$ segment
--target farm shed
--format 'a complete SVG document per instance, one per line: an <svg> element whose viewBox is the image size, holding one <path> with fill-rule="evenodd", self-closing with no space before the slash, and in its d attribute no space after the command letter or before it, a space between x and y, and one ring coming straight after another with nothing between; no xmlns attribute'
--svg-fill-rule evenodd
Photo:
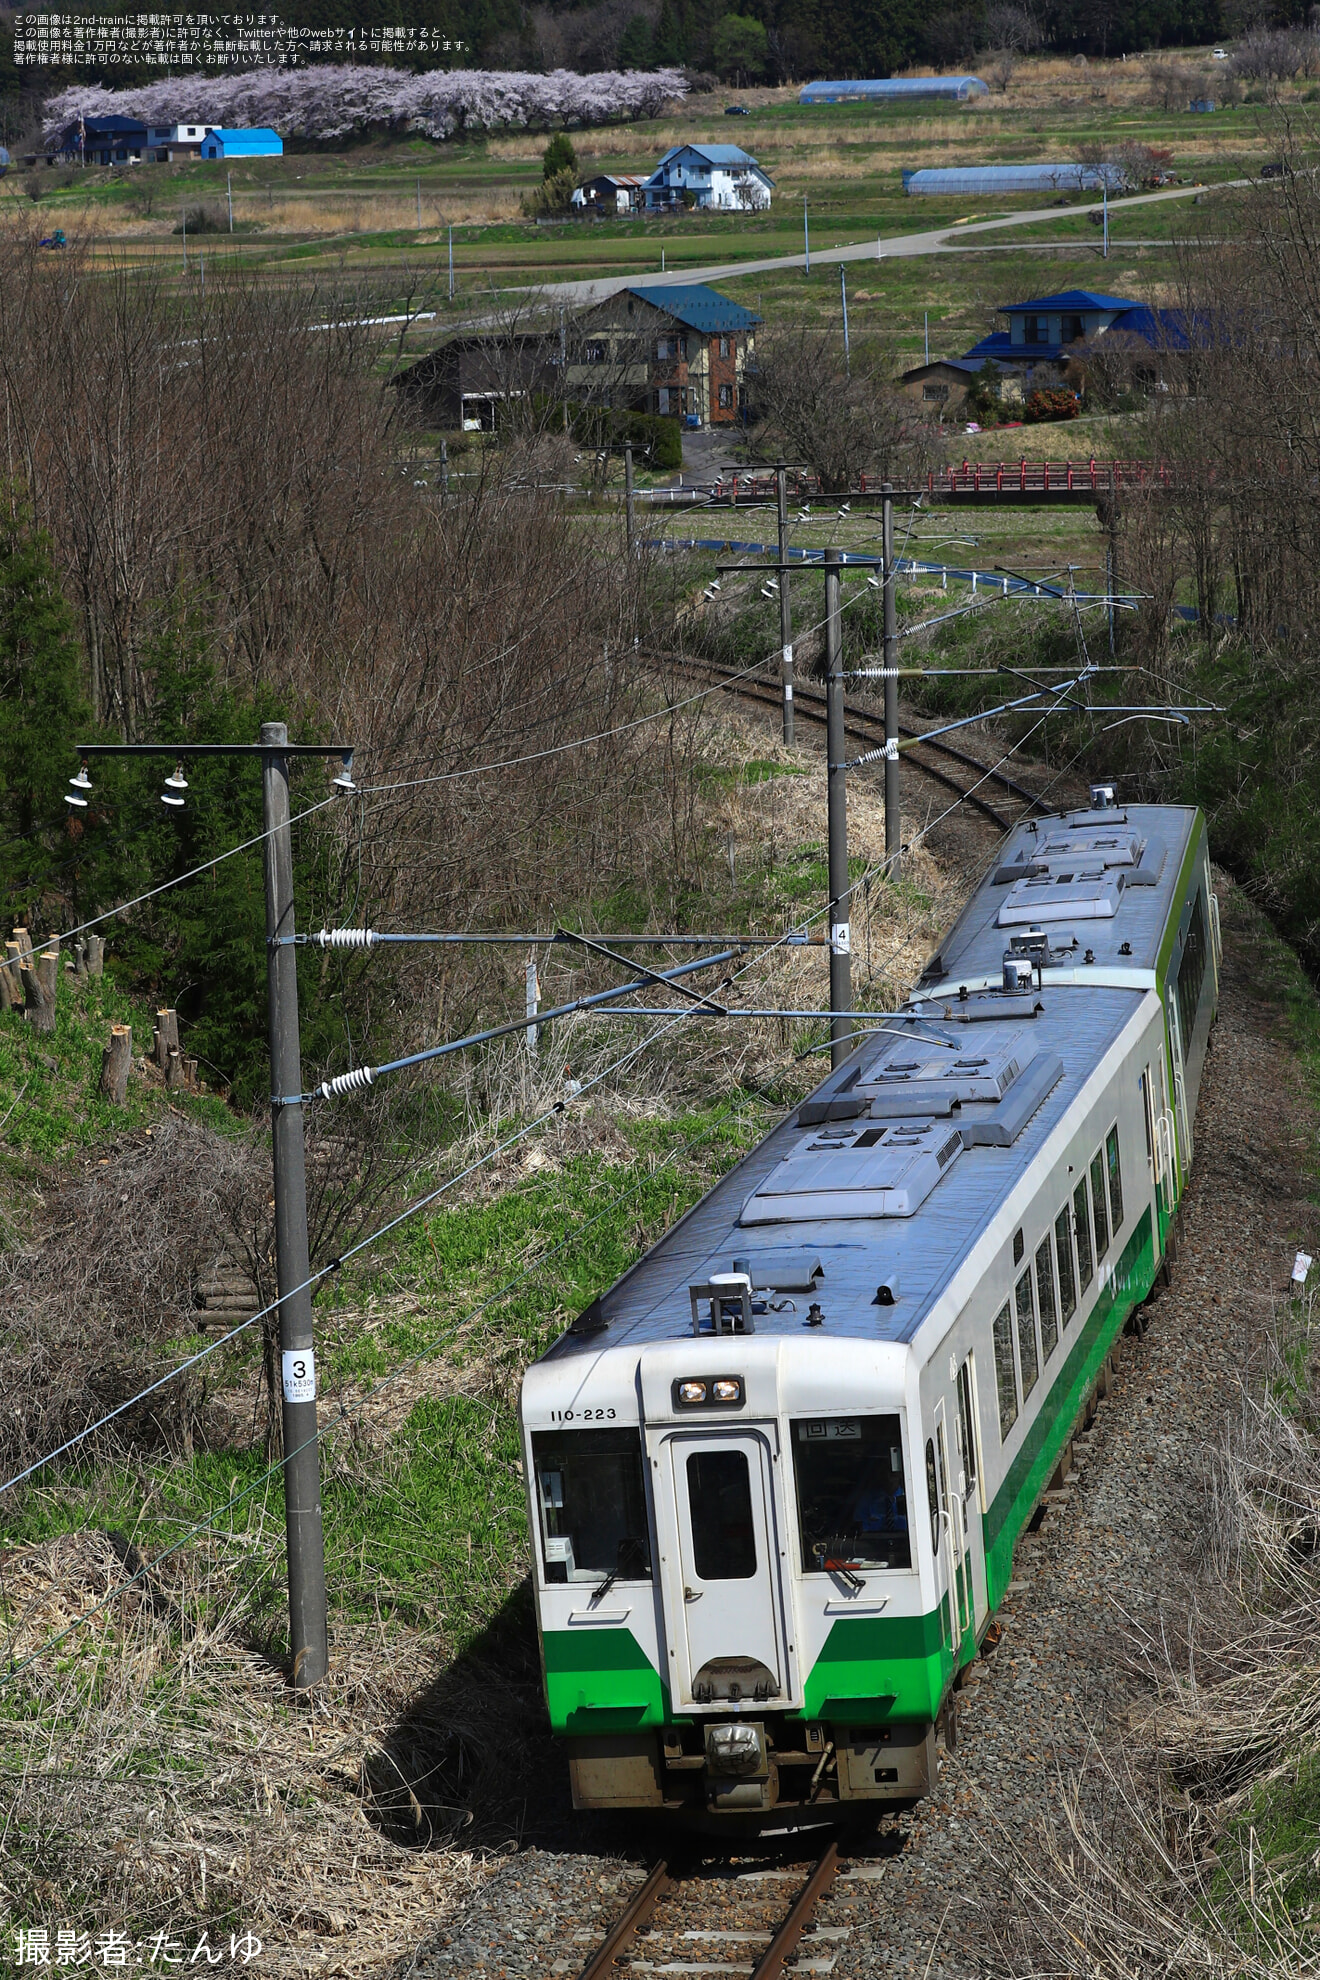
<svg viewBox="0 0 1320 1980"><path fill-rule="evenodd" d="M804 86L799 95L799 104L836 103L840 102L939 99L962 101L990 94L988 87L978 76L965 75L892 78L873 80L817 81Z"/></svg>
<svg viewBox="0 0 1320 1980"><path fill-rule="evenodd" d="M1029 163L973 167L906 169L902 172L903 191L910 195L960 195L980 197L1021 192L1051 194L1102 191L1107 182L1110 192L1122 190L1127 182L1122 168L1117 165L1059 161L1035 164Z"/></svg>

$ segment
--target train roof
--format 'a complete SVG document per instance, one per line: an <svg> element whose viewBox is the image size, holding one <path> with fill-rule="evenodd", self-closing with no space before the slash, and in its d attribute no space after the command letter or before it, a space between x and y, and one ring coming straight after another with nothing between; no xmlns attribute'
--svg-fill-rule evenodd
<svg viewBox="0 0 1320 1980"><path fill-rule="evenodd" d="M1163 965L1165 936L1200 826L1194 809L1121 805L1020 824L930 962L903 1013L870 1036L583 1315L548 1353L555 1358L692 1336L695 1286L709 1286L714 1275L744 1271L764 1294L753 1322L757 1335L797 1335L810 1298L819 1304L826 1336L906 1344L1118 1036ZM1014 941L1041 968L1030 989L1004 990L1004 956Z"/></svg>

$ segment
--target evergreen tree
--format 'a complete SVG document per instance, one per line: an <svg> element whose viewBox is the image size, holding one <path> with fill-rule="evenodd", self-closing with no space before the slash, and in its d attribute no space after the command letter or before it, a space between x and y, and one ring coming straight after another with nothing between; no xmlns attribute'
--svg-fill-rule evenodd
<svg viewBox="0 0 1320 1980"><path fill-rule="evenodd" d="M644 16L634 13L627 23L620 38L616 60L619 70L637 70L652 67L654 58L651 30Z"/></svg>
<svg viewBox="0 0 1320 1980"><path fill-rule="evenodd" d="M75 765L73 743L89 734L91 716L84 696L71 610L62 595L47 542L16 502L0 499L0 892L12 906L32 910L68 861L68 834L78 837L78 819L62 801Z"/></svg>
<svg viewBox="0 0 1320 1980"><path fill-rule="evenodd" d="M686 60L686 54L682 31L671 0L663 0L652 35L651 48L653 65L658 67L679 66Z"/></svg>
<svg viewBox="0 0 1320 1980"><path fill-rule="evenodd" d="M548 181L565 172L577 173L577 159L573 144L565 132L559 132L553 135L543 153L543 180Z"/></svg>

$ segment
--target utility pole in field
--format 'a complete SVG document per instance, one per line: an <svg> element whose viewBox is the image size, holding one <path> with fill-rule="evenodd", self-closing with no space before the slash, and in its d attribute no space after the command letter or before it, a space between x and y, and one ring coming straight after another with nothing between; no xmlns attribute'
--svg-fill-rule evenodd
<svg viewBox="0 0 1320 1980"><path fill-rule="evenodd" d="M885 748L885 844L887 873L891 879L896 876L901 850L901 829L899 805L898 702L898 668L895 573L893 538L893 485L887 482L882 487L883 669Z"/></svg>
<svg viewBox="0 0 1320 1980"><path fill-rule="evenodd" d="M779 568L778 574L783 704L783 741L790 746L794 741L794 662L788 568L787 504L786 497L786 465L780 462L776 469Z"/></svg>
<svg viewBox="0 0 1320 1980"><path fill-rule="evenodd" d="M845 267L842 261L839 265L841 299L842 329L846 373L850 376L850 356Z"/></svg>
<svg viewBox="0 0 1320 1980"><path fill-rule="evenodd" d="M232 193L232 174L227 172L227 191L229 232L232 236L234 230L234 223Z"/></svg>
<svg viewBox="0 0 1320 1980"><path fill-rule="evenodd" d="M272 1142L282 1398L283 1460L290 1623L290 1683L302 1691L324 1679L328 1666L328 1632L306 1199L288 765L292 756L342 756L344 766L335 787L351 793L351 750L341 745L290 745L285 723L265 723L256 744L174 745L82 744L77 751L84 762L91 757L166 757L179 763L165 798L176 810L182 804L183 762L200 757L258 757L262 768L269 1041L271 1057Z"/></svg>
<svg viewBox="0 0 1320 1980"><path fill-rule="evenodd" d="M633 450L631 442L624 442L624 449L626 532L627 549L630 559L634 553L635 543L634 489L633 474Z"/></svg>
<svg viewBox="0 0 1320 1980"><path fill-rule="evenodd" d="M453 301L455 292L454 273L453 229L451 223L448 227L448 300Z"/></svg>
<svg viewBox="0 0 1320 1980"><path fill-rule="evenodd" d="M825 550L827 689L827 786L831 1041L831 1063L835 1068L843 1063L852 1048L850 955L851 949L845 770L845 730L841 611L841 552L836 546Z"/></svg>
<svg viewBox="0 0 1320 1980"><path fill-rule="evenodd" d="M808 206L807 197L804 193L803 199L804 219L804 250L805 266L804 271L806 275L810 275L810 252Z"/></svg>

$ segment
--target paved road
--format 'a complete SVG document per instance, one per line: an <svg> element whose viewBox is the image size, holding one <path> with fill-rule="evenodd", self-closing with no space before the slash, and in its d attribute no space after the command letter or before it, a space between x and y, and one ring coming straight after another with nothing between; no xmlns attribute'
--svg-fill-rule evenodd
<svg viewBox="0 0 1320 1980"><path fill-rule="evenodd" d="M812 252L812 263L818 265L918 256L958 249L975 236L1061 218L1061 209L1055 205L990 220L890 236ZM754 274L802 269L806 257L800 255L720 263L658 275L654 270L642 276L617 275L546 285L537 292L547 300L580 303L600 301L624 287L643 282L685 285L713 282ZM1192 185L1109 201L1111 222L1135 208L1191 198L1207 188ZM1100 201L1089 207L1067 209L1067 218L1087 211L1100 212ZM1215 190L1250 185L1251 180L1223 181Z"/></svg>

